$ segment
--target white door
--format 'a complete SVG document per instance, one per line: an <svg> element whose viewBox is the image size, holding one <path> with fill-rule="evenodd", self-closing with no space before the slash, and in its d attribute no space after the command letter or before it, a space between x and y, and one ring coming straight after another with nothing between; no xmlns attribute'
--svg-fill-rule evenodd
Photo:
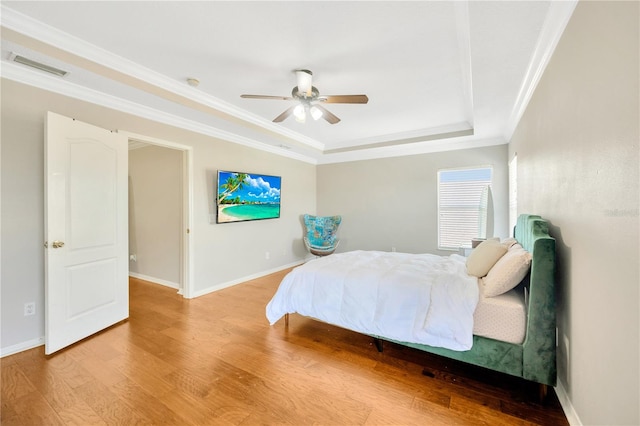
<svg viewBox="0 0 640 426"><path fill-rule="evenodd" d="M48 112L45 127L45 306L45 353L50 354L95 333L128 317L128 145L126 136Z"/></svg>

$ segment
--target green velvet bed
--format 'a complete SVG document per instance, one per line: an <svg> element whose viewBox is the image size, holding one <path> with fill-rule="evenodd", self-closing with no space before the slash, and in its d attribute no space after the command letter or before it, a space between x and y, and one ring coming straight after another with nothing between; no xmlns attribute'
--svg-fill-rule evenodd
<svg viewBox="0 0 640 426"><path fill-rule="evenodd" d="M454 351L442 348L403 342L393 342L403 345L523 378L544 385L556 386L556 328L554 279L555 263L555 239L549 236L547 222L538 215L520 215L515 230L515 237L522 246L532 254L531 270L523 285L527 286L529 295L527 313L526 337L522 344L513 344L473 335L473 347L467 351ZM379 336L373 336L378 339L384 339Z"/></svg>
<svg viewBox="0 0 640 426"><path fill-rule="evenodd" d="M528 295L528 303L525 307L526 316L524 340L521 344L509 343L475 335L469 341L470 350L454 350L422 344L404 342L364 332L373 337L379 350L382 351L382 342L387 341L512 375L541 384L540 390L546 394L547 385L556 386L556 332L554 279L555 263L555 240L549 236L547 222L539 216L531 215L521 215L518 219L515 229L514 237L531 256L531 265L528 273L518 288L524 292L526 287ZM299 293L290 290L289 282L283 287L282 283L275 297L267 306L267 316L272 324L283 315L288 326L289 312L295 312L341 326L339 322L323 319L324 312L321 307L319 315L313 315L307 306L315 306L314 302L309 304L306 298L298 298ZM328 276L330 281L317 281L317 275L308 275L306 270L299 275L313 276L312 287L321 282L318 288L320 293L333 295L332 290L324 285L345 280L344 275L334 274L335 270L332 264L323 263L322 268L317 264L308 269L316 268ZM291 300L296 301L304 299L305 303L295 303L290 305Z"/></svg>

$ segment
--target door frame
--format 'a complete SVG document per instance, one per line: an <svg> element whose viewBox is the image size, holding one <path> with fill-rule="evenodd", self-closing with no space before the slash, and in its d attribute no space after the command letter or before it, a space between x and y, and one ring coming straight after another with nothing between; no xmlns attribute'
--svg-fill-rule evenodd
<svg viewBox="0 0 640 426"><path fill-rule="evenodd" d="M193 268L193 223L193 147L178 143L161 139L137 134L125 131L118 131L127 137L129 142L136 142L163 147L180 151L182 152L183 166L183 193L181 245L181 278L180 287L178 291L183 297L188 299L193 298L194 291Z"/></svg>

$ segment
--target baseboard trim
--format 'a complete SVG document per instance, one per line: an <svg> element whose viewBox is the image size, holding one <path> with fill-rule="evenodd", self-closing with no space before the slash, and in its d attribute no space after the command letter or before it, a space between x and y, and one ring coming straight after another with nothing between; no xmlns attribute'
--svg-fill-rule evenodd
<svg viewBox="0 0 640 426"><path fill-rule="evenodd" d="M305 262L301 260L272 269L240 278L224 283L213 286L195 293L193 297L198 297L204 295L238 284L290 268L297 266ZM0 348L0 358L38 347L44 345L45 340L44 336L38 338L16 344L8 347ZM132 272L129 272L129 276L179 290L179 285L172 282Z"/></svg>
<svg viewBox="0 0 640 426"><path fill-rule="evenodd" d="M199 291L195 292L192 297L194 298L202 296L208 294L251 280L255 279L274 273L303 264L306 260L300 260L295 262L272 269L247 276L223 283L215 285Z"/></svg>
<svg viewBox="0 0 640 426"><path fill-rule="evenodd" d="M180 289L180 284L165 280L130 271L128 276L161 285L172 288L178 290Z"/></svg>
<svg viewBox="0 0 640 426"><path fill-rule="evenodd" d="M579 417L573 406L568 394L560 381L559 380L557 385L554 389L567 419L571 426L581 426L583 425L579 418Z"/></svg>
<svg viewBox="0 0 640 426"><path fill-rule="evenodd" d="M45 341L44 335L41 337L27 341L16 344L8 347L0 348L0 358L8 356L38 347L44 345Z"/></svg>

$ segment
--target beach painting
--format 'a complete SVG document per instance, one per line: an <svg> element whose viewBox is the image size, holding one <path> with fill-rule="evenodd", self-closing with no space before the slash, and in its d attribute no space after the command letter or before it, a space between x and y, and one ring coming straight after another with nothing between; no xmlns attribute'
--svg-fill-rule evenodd
<svg viewBox="0 0 640 426"><path fill-rule="evenodd" d="M268 175L222 171L218 171L216 200L217 208L217 223L225 223L280 218L280 207L281 177Z"/></svg>

